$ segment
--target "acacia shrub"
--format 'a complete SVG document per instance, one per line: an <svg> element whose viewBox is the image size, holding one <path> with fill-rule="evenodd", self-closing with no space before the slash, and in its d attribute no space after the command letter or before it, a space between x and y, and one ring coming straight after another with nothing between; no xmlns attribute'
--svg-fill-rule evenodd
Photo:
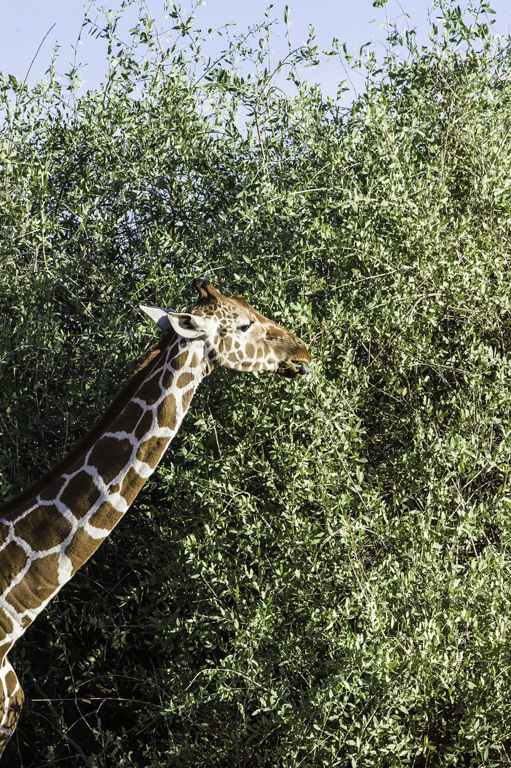
<svg viewBox="0 0 511 768"><path fill-rule="evenodd" d="M2 293L6 319L2 332L2 487L6 492L42 470L92 419L153 334L133 317L139 300L184 305L191 299L181 283L203 268L225 291L234 290L306 338L315 359L309 377L290 384L268 376L243 377L219 370L204 383L168 457L119 528L37 622L16 649L15 663L33 703L28 702L7 759L21 764L120 765L430 766L506 764L509 751L509 606L508 387L509 321L509 67L505 42L492 37L477 11L465 17L449 2L430 49L418 50L412 37L389 31L389 52L383 62L369 58L367 87L348 110L302 83L293 96L282 96L269 71L246 81L221 67L199 80L176 47L163 55L143 18L129 48L120 46L107 87L67 106L57 81L32 93L18 83L4 83L4 109L15 94L18 104L3 135L2 251ZM145 28L154 44L141 71L136 47Z"/></svg>

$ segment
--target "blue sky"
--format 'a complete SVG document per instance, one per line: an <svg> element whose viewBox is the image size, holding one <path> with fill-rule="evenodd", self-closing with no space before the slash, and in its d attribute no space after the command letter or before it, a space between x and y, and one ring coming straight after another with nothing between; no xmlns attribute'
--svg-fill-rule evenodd
<svg viewBox="0 0 511 768"><path fill-rule="evenodd" d="M432 0L390 0L384 9L374 9L371 0L274 0L269 16L280 21L278 32L272 42L275 62L288 51L285 38L284 7L289 4L291 21L290 32L293 46L297 46L306 40L310 23L314 27L317 44L326 49L334 36L347 44L348 51L355 51L365 42L373 40L382 48L386 33L381 27L386 18L396 20L401 29L407 25L416 28L421 41L427 41L428 15L437 16ZM56 44L60 45L57 72L67 72L74 57L73 49L79 36L86 5L80 0L19 0L3 4L0 32L0 71L24 78L36 53L41 45L28 79L31 84L42 75L47 67ZM252 25L263 20L270 3L266 0L209 0L197 10L197 27L204 29L221 27L226 24L236 24L235 30L240 33ZM79 48L81 62L86 65L82 72L86 88L95 87L100 83L105 70L104 50L90 34L84 33ZM335 94L338 82L346 77L340 63L332 61L314 70L310 79L320 82L325 93ZM511 3L507 0L489 0L496 13L494 29L506 35L511 29ZM156 19L164 24L162 0L147 0L147 5ZM212 54L220 50L222 38L215 37L209 45ZM100 0L103 4L113 9L118 9L122 0ZM191 7L188 0L181 3L183 8ZM466 7L468 0L458 0L461 6ZM410 16L409 21L403 17L403 10ZM355 81L356 88L363 85Z"/></svg>

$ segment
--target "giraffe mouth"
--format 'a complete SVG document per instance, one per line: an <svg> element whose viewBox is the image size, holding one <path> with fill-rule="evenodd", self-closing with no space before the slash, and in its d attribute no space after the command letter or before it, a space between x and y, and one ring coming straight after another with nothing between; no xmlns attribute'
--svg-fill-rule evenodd
<svg viewBox="0 0 511 768"><path fill-rule="evenodd" d="M298 337L288 333L284 329L280 329L281 333L274 331L266 337L278 359L281 358L275 371L280 375L284 377L293 379L300 375L306 375L311 359L304 342Z"/></svg>
<svg viewBox="0 0 511 768"><path fill-rule="evenodd" d="M300 375L306 374L308 370L308 366L311 361L311 358L303 341L295 336L294 343L289 345L287 350L287 354L279 364L277 369L277 373L287 378L293 379Z"/></svg>
<svg viewBox="0 0 511 768"><path fill-rule="evenodd" d="M291 378L293 379L297 377L297 375L303 375L307 373L308 369L307 365L302 361L295 361L287 360L280 363L277 369L277 373L287 378ZM297 368L297 364L299 367Z"/></svg>

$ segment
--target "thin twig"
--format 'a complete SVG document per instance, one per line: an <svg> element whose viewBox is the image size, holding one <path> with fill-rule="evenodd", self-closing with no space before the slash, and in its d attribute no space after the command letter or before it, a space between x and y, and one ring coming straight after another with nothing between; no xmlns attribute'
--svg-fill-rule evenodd
<svg viewBox="0 0 511 768"><path fill-rule="evenodd" d="M87 768L92 768L91 764L87 757L78 743L67 734L60 725L60 716L53 705L52 700L46 697L43 690L30 672L31 682L34 687L43 698L42 701L45 701L48 705L54 716L54 727L60 735L77 753Z"/></svg>
<svg viewBox="0 0 511 768"><path fill-rule="evenodd" d="M46 39L56 25L55 22L49 29L43 38L37 49L37 50L29 66L23 81L26 84L29 75L33 65L38 55L40 50Z"/></svg>

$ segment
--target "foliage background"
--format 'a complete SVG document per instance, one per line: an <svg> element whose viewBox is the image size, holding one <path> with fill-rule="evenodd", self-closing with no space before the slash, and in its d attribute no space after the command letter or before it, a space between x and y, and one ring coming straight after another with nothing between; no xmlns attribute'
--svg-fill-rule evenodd
<svg viewBox="0 0 511 768"><path fill-rule="evenodd" d="M389 28L387 53L379 61L370 47L348 63L366 70L367 88L351 105L327 98L302 80L297 67L318 60L313 39L271 72L267 65L267 20L250 38L229 40L224 60L209 63L189 19L173 6L174 37L165 43L142 7L128 46L117 42L115 14L93 31L109 41L110 71L101 89L79 95L79 69L60 80L51 64L46 79L33 89L7 75L1 80L0 173L0 491L6 497L46 470L91 423L154 342L154 332L135 310L140 301L183 308L191 299L190 278L208 274L224 292L237 292L306 339L315 361L309 376L295 383L218 371L205 382L168 457L112 537L29 630L12 655L28 699L4 760L6 766L283 766L503 766L511 764L511 550L509 387L511 343L511 188L509 40L491 35L491 12L485 4L471 4L465 14L448 1L440 3L429 47L418 49L413 34ZM231 66L237 54L255 63L251 78ZM289 78L288 94L277 88L277 75Z"/></svg>

